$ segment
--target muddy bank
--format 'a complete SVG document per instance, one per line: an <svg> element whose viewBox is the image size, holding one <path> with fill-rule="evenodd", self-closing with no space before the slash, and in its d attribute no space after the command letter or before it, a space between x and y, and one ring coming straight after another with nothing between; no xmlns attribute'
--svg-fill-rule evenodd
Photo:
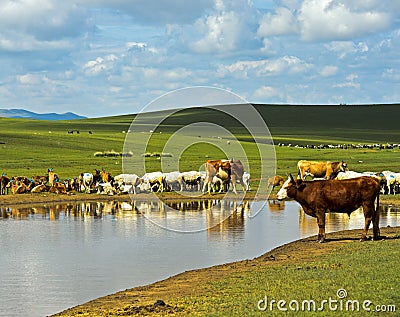
<svg viewBox="0 0 400 317"><path fill-rule="evenodd" d="M162 281L149 285L130 289L97 299L76 307L69 309L53 316L114 316L143 315L162 316L171 314L178 316L186 316L188 312L185 308L168 305L178 298L207 294L207 289L203 286L209 282L222 281L233 274L237 276L250 270L261 271L267 267L284 267L290 265L306 264L320 257L336 251L348 243L358 243L362 230L352 230L327 234L327 242L322 244L316 244L315 236L293 242L276 248L255 259L220 265L209 268L185 272ZM400 236L400 227L392 228L381 228L381 234L384 239L393 239L397 241ZM368 240L371 244L376 243Z"/></svg>

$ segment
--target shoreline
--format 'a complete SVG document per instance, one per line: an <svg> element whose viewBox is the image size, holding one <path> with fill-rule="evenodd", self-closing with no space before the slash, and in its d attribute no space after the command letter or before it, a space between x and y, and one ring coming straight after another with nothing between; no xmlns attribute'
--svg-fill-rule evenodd
<svg viewBox="0 0 400 317"><path fill-rule="evenodd" d="M321 244L315 242L316 235L294 241L277 247L255 258L217 265L211 267L186 271L154 283L116 292L67 309L50 316L54 317L99 316L142 315L161 316L173 313L180 316L184 316L190 312L190 307L179 307L166 304L186 296L204 295L202 285L209 283L218 283L231 276L258 269L282 267L305 265L329 254L336 252L350 243L358 243L362 229L354 229L328 233L326 242ZM383 227L381 231L382 241L396 241L400 239L400 227ZM368 243L375 244L379 243L374 241L362 242L363 246ZM128 313L128 307L135 313ZM123 314L125 310L127 314Z"/></svg>

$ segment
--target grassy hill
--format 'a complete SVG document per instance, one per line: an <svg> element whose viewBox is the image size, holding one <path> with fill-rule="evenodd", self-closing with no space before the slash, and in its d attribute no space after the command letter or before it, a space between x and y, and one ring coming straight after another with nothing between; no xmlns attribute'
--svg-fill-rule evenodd
<svg viewBox="0 0 400 317"><path fill-rule="evenodd" d="M53 167L61 177L71 177L85 171L92 171L96 168L105 168L115 174L121 172L121 157L95 157L93 153L112 150L122 152L125 136L135 115L120 116L66 121L44 121L0 118L0 146L2 154L0 160L0 172L10 176L17 175L29 176L46 173L48 167ZM296 144L347 143L400 143L400 130L397 125L400 112L400 105L318 106L274 105L254 105L257 110L265 120L276 143L280 142ZM318 150L276 147L278 162L278 173L296 172L296 162L300 159L311 159L348 160L353 170L378 170L387 169L400 170L399 153L398 149L378 151L372 150ZM149 152L160 150L173 132L191 123L202 121L222 125L240 140L250 158L253 171L257 171L257 160L256 149L251 136L236 118L229 117L219 111L208 108L191 108L179 111L162 123L155 133L149 146ZM223 154L217 147L200 143L192 148L187 149L182 158L182 170L195 169L208 158L219 158ZM150 123L156 118L162 118L166 114L160 111L146 115L134 125L142 133L149 133ZM150 157L147 162L154 170L159 169L159 161ZM137 134L138 143L146 134ZM133 153L139 157L144 153Z"/></svg>

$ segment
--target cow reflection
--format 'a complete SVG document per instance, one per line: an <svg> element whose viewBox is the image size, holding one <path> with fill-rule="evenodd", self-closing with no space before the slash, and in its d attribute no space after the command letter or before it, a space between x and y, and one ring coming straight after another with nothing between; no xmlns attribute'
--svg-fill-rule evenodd
<svg viewBox="0 0 400 317"><path fill-rule="evenodd" d="M212 239L224 240L229 239L242 239L244 236L244 232L246 218L244 215L250 211L250 205L248 200L239 205L237 201L222 201L213 208L207 211L207 219L208 237Z"/></svg>
<svg viewBox="0 0 400 317"><path fill-rule="evenodd" d="M268 206L270 211L272 212L276 212L283 211L285 208L285 201L283 200L272 199L268 200Z"/></svg>

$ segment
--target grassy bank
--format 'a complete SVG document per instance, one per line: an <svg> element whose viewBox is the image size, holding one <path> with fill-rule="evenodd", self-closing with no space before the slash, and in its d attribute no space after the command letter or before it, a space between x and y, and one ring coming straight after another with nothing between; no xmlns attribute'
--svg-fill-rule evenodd
<svg viewBox="0 0 400 317"><path fill-rule="evenodd" d="M383 228L381 233L386 238L379 241L358 242L362 230L346 231L328 234L326 244L315 244L315 237L300 240L277 248L253 260L227 264L206 269L190 271L151 285L123 291L68 310L55 316L124 316L137 315L170 316L277 316L297 314L301 316L359 316L374 315L396 316L400 307L400 279L398 271L400 228ZM341 289L346 290L348 296L343 298L342 310L338 301L336 311L331 311L324 300L340 300L336 293ZM313 300L316 304L316 311L308 311L308 306L304 306L304 312L301 308L304 300ZM396 305L397 312L378 313L373 311L379 308L394 309L391 305ZM287 313L280 311L276 303L280 300L286 300ZM362 305L364 301L373 302L368 307L372 312L363 311ZM291 300L299 302L299 311L295 313L296 306L288 306ZM269 299L265 311L259 310L257 305L261 300L260 307L265 308L265 295ZM359 311L352 311L357 308L355 301L360 303ZM353 301L350 306L346 306L347 299ZM272 300L277 301L270 306ZM318 311L322 304L323 310Z"/></svg>

